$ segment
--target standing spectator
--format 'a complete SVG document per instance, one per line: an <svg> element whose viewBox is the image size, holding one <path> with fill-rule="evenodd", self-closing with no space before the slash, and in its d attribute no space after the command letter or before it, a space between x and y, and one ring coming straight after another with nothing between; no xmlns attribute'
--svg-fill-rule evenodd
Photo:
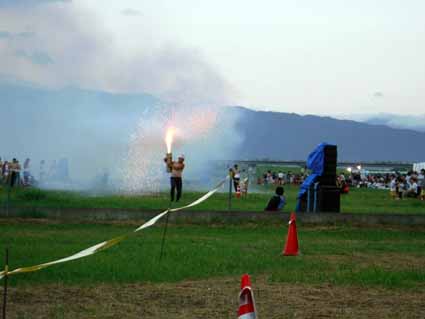
<svg viewBox="0 0 425 319"><path fill-rule="evenodd" d="M399 179L395 174L391 176L391 180L389 184L390 194L390 196L394 199L398 200L400 199L399 192Z"/></svg>
<svg viewBox="0 0 425 319"><path fill-rule="evenodd" d="M268 170L267 173L267 183L269 184L273 184L274 182L271 170Z"/></svg>
<svg viewBox="0 0 425 319"><path fill-rule="evenodd" d="M9 163L8 161L4 161L2 168L2 172L3 180L4 184L9 185L10 185L9 177L10 179Z"/></svg>
<svg viewBox="0 0 425 319"><path fill-rule="evenodd" d="M263 175L263 179L264 185L267 185L268 181L268 178L267 173L264 173Z"/></svg>
<svg viewBox="0 0 425 319"><path fill-rule="evenodd" d="M1 156L0 159L0 185L3 181L3 162Z"/></svg>
<svg viewBox="0 0 425 319"><path fill-rule="evenodd" d="M397 185L397 179L395 175L393 175L391 179L390 186L390 194L393 199L399 199L399 197L397 191L398 186Z"/></svg>
<svg viewBox="0 0 425 319"><path fill-rule="evenodd" d="M397 191L399 198L400 199L404 198L403 197L404 192L407 190L407 184L405 180L404 176L399 176L397 186Z"/></svg>
<svg viewBox="0 0 425 319"><path fill-rule="evenodd" d="M16 185L17 186L19 186L20 182L20 173L21 167L18 160L15 158L14 158L9 166L10 172L11 172L10 181L10 186L13 187Z"/></svg>
<svg viewBox="0 0 425 319"><path fill-rule="evenodd" d="M406 174L408 175L405 177L405 181L407 185L406 184L407 188L410 187L412 174L414 172L410 171Z"/></svg>
<svg viewBox="0 0 425 319"><path fill-rule="evenodd" d="M30 181L31 176L30 173L30 160L31 159L27 158L24 163L23 170L23 181L24 186L29 186L31 184Z"/></svg>
<svg viewBox="0 0 425 319"><path fill-rule="evenodd" d="M279 171L278 176L278 183L280 186L284 184L284 173L281 171Z"/></svg>
<svg viewBox="0 0 425 319"><path fill-rule="evenodd" d="M288 172L289 178L289 182L290 184L294 184L294 178L295 178L293 174L291 173L293 172Z"/></svg>
<svg viewBox="0 0 425 319"><path fill-rule="evenodd" d="M42 184L45 182L46 175L45 168L45 160L41 160L40 162L39 173L39 183Z"/></svg>
<svg viewBox="0 0 425 319"><path fill-rule="evenodd" d="M278 177L276 173L277 172L272 172L272 178L274 183L277 183L278 181Z"/></svg>
<svg viewBox="0 0 425 319"><path fill-rule="evenodd" d="M237 189L240 185L240 178L241 176L239 168L237 164L235 164L232 170L232 176L234 188L235 192L237 192Z"/></svg>

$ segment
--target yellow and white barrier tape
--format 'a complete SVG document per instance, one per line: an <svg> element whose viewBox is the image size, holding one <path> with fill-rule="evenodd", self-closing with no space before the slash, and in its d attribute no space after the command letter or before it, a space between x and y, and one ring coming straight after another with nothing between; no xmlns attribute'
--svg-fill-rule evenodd
<svg viewBox="0 0 425 319"><path fill-rule="evenodd" d="M132 234L152 226L159 220L166 215L171 212L177 212L189 208L193 207L205 201L220 189L223 185L227 179L222 181L213 189L198 199L191 203L185 206L177 208L172 209L168 209L154 217L136 229L131 233L114 238L95 245L88 248L70 256L64 258L49 262L33 266L27 267L18 268L11 271L7 270L0 272L0 281L7 274L8 276L17 274L22 273L33 272L49 267L53 265L67 262L82 258L87 257L96 253L102 250L104 250L113 246L124 240Z"/></svg>

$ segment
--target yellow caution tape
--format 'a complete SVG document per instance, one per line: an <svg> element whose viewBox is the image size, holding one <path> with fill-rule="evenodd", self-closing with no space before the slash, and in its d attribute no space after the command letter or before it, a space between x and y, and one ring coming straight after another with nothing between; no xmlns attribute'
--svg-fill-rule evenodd
<svg viewBox="0 0 425 319"><path fill-rule="evenodd" d="M77 253L67 257L53 261L33 266L18 268L8 272L8 266L6 266L4 271L0 272L0 280L4 277L21 273L25 273L38 271L53 265L67 262L86 257L90 256L98 252L109 248L115 245L124 240L132 234L152 226L159 220L166 215L171 212L175 212L183 210L188 208L193 207L205 201L220 189L223 185L227 179L227 178L221 182L213 189L198 199L191 203L185 206L177 208L172 209L168 209L154 217L136 229L132 232L128 234L117 237L90 247Z"/></svg>

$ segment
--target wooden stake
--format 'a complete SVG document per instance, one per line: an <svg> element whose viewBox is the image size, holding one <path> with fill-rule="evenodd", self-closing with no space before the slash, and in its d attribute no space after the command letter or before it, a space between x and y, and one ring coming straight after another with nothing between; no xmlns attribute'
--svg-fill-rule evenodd
<svg viewBox="0 0 425 319"><path fill-rule="evenodd" d="M8 248L6 248L5 255L5 269L4 283L3 302L3 319L6 319L6 313L7 297L8 279L8 271L9 253Z"/></svg>
<svg viewBox="0 0 425 319"><path fill-rule="evenodd" d="M228 211L232 210L231 209L232 193L232 177L229 173L229 186L228 203Z"/></svg>
<svg viewBox="0 0 425 319"><path fill-rule="evenodd" d="M9 213L10 199L11 191L11 187L9 184L7 192L6 207L6 217L9 217Z"/></svg>

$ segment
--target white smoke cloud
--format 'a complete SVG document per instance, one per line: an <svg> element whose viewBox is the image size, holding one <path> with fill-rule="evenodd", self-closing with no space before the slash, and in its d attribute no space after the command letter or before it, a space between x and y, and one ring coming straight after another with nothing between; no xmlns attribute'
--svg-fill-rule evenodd
<svg viewBox="0 0 425 319"><path fill-rule="evenodd" d="M113 126L104 127L105 123L116 123L116 113L104 113L102 122L93 113L74 114L73 122L63 126L56 122L52 143L40 145L36 148L45 154L57 154L64 150L57 140L72 140L72 153L68 150L67 156L78 160L74 167L86 176L102 167L119 166L120 178L124 177L124 190L152 192L158 190L165 179L162 159L165 152L163 139L167 125L176 126L182 134L177 137L175 151L186 152L188 165L187 174L194 178L206 173L207 161L214 158L232 158L231 152L239 138L233 128L234 120L221 115L222 106L230 104L231 89L223 78L208 62L199 50L191 48L183 48L173 44L158 47L148 42L141 42L138 48L129 52L120 47L120 42L102 27L102 20L93 12L88 11L71 2L57 2L29 8L21 7L8 7L0 10L0 30L4 36L0 38L0 73L4 76L57 90L68 86L119 93L149 93L162 100L162 108L155 104L141 116L131 138L128 138L128 155L123 157L122 140L118 140ZM120 123L129 126L133 119L120 118ZM72 134L75 130L79 132L91 132L89 136L82 134ZM94 105L80 105L88 110ZM58 107L65 101L57 100ZM48 114L44 114L46 120L52 117ZM39 130L35 126L26 130ZM14 148L8 153L20 151ZM23 144L15 143L10 148ZM99 144L89 146L89 142ZM112 147L121 142L118 148ZM1 105L2 110L8 106Z"/></svg>
<svg viewBox="0 0 425 319"><path fill-rule="evenodd" d="M198 50L169 44L158 48L145 40L141 41L138 48L129 52L119 44L119 40L113 37L107 30L102 28L102 20L93 13L80 8L75 4L56 3L30 8L10 8L0 11L0 34L9 36L0 40L1 72L24 80L55 88L72 85L84 88L97 89L115 92L146 92L156 95L169 102L184 104L226 104L229 86L224 80L209 64ZM22 59L22 51L28 56L42 54L45 60L49 59L49 63L35 63L29 59ZM10 39L11 34L17 35ZM21 21L26 21L24 26Z"/></svg>

